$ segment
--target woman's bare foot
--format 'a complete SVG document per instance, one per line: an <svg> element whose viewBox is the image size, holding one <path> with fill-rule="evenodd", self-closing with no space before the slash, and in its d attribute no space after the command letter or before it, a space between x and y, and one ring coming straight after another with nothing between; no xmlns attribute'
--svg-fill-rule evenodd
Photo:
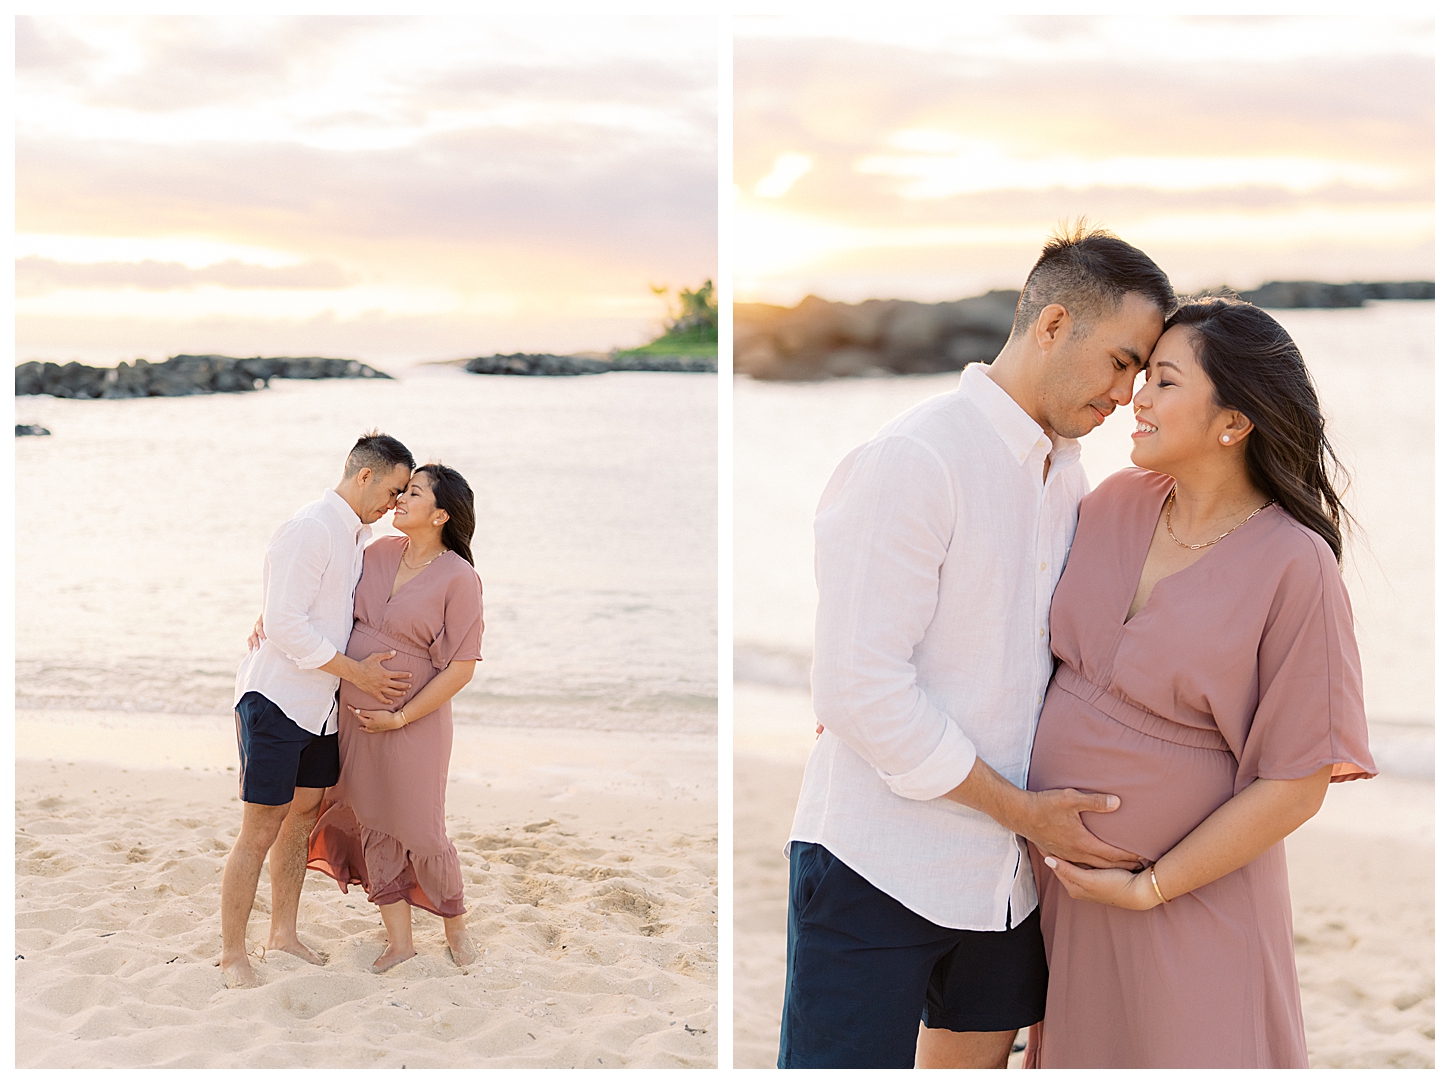
<svg viewBox="0 0 1450 1084"><path fill-rule="evenodd" d="M416 952L411 946L402 950L396 950L390 943L381 955L371 965L372 972L380 974L388 970L392 967L416 956Z"/></svg>
<svg viewBox="0 0 1450 1084"><path fill-rule="evenodd" d="M279 935L273 935L269 940L266 949L286 952L314 965L323 966L328 962L329 957L324 953L316 952L304 944L297 937L286 938Z"/></svg>
<svg viewBox="0 0 1450 1084"><path fill-rule="evenodd" d="M461 917L455 923L445 919L445 933L449 954L453 962L460 968L466 968L477 960L478 956L477 948L470 937Z"/></svg>
<svg viewBox="0 0 1450 1084"><path fill-rule="evenodd" d="M444 931L450 957L457 966L465 968L476 961L478 957L477 949L468 933L465 914L444 918Z"/></svg>
<svg viewBox="0 0 1450 1084"><path fill-rule="evenodd" d="M244 955L236 959L228 961L224 957L221 964L226 988L230 989L256 987L259 982L248 958Z"/></svg>

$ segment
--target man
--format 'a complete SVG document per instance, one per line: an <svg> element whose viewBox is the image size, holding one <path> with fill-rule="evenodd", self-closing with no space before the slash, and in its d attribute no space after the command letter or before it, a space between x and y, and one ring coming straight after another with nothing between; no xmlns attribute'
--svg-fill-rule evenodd
<svg viewBox="0 0 1450 1084"><path fill-rule="evenodd" d="M389 510L410 479L415 460L397 439L374 432L359 439L347 458L342 482L280 526L270 541L264 562L262 623L267 635L250 650L237 675L235 705L241 773L242 825L224 869L222 884L222 966L228 987L255 985L256 977L246 953L245 934L262 864L270 853L272 903L268 948L288 952L319 966L325 960L298 939L296 924L309 835L317 817L323 790L339 779L337 696L340 678L347 680L388 705L407 690L409 673L386 669L381 663L395 652L377 653L358 663L343 654L351 634L354 594L371 525Z"/></svg>
<svg viewBox="0 0 1450 1084"><path fill-rule="evenodd" d="M787 977L779 1059L780 1067L1005 1067L1015 1032L1043 1016L1047 971L1025 838L1052 854L1095 866L1135 866L1137 857L1104 843L1082 826L1079 813L1117 808L1116 796L1023 791L1037 718L1053 666L1047 635L1049 603L1075 530L1077 504L1088 488L1076 440L1126 403L1176 300L1166 276L1143 253L1106 232L1078 230L1050 240L1023 287L1010 339L991 366L969 365L956 391L929 399L896 419L842 462L825 489L815 520L818 602L812 682L815 711L824 731L809 759L791 834Z"/></svg>

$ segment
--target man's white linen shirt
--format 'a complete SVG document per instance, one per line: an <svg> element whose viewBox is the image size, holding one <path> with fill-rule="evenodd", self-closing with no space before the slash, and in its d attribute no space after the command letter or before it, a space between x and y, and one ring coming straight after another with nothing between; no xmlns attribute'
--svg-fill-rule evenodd
<svg viewBox="0 0 1450 1084"><path fill-rule="evenodd" d="M277 529L267 547L263 571L263 623L266 639L245 658L237 674L234 705L250 690L267 697L301 728L317 735L336 733L338 678L319 669L347 647L353 625L354 593L361 573L364 548L373 534L341 496L329 489L320 499L305 506Z"/></svg>
<svg viewBox="0 0 1450 1084"><path fill-rule="evenodd" d="M1075 531L1078 503L1088 490L1077 441L1049 437L978 364L966 367L957 390L927 400L901 415L843 460L827 485L815 518L818 601L812 681L814 712L825 728L808 761L790 839L821 844L873 885L937 925L958 929L1001 930L1026 918L1038 901L1024 842L989 816L942 796L963 782L979 756L1016 786L1025 788L1034 733L1053 666L1048 634L1049 606Z"/></svg>

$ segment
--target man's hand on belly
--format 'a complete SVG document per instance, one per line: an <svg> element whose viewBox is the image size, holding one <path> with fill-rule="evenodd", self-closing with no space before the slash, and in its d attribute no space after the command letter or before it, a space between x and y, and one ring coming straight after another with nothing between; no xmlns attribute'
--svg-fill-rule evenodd
<svg viewBox="0 0 1450 1084"><path fill-rule="evenodd" d="M355 661L340 653L336 654L321 669L351 683L363 692L389 707L402 698L410 686L411 672L390 670L382 666L381 660L392 658L397 652L389 651L373 654L360 661Z"/></svg>
<svg viewBox="0 0 1450 1084"><path fill-rule="evenodd" d="M1109 813L1121 804L1116 796L1064 789L1039 792L1021 792L1026 801L1023 822L1012 830L1028 839L1045 855L1054 855L1086 867L1140 870L1147 863L1141 857L1106 843L1083 826L1080 817L1081 812Z"/></svg>
<svg viewBox="0 0 1450 1084"><path fill-rule="evenodd" d="M1084 827L1080 818L1082 811L1109 813L1118 808L1121 801L1114 795L1088 793L1072 789L1030 792L1017 788L979 758L964 781L944 797L984 812L1015 833L1029 840L1043 853L1095 868L1139 869L1146 863L1140 857L1106 843Z"/></svg>

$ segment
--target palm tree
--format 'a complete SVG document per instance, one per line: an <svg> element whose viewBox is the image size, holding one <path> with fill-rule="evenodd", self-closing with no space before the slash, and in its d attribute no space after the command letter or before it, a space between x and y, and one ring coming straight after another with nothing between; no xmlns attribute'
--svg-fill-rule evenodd
<svg viewBox="0 0 1450 1084"><path fill-rule="evenodd" d="M678 291L676 304L667 304L667 318L663 335L649 345L658 346L674 344L714 344L718 342L718 308L713 281L707 279L696 291L685 287ZM669 287L650 285L652 292L663 298Z"/></svg>

